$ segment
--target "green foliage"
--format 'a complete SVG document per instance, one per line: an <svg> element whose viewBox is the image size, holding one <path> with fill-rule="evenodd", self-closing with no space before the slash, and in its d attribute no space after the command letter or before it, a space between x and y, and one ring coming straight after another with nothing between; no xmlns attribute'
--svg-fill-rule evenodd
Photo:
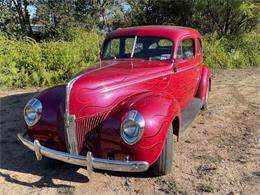
<svg viewBox="0 0 260 195"><path fill-rule="evenodd" d="M104 37L93 32L86 32L79 29L74 29L72 34L74 35L71 41L53 41L38 43L28 37L21 40L4 36L0 34L0 86L7 87L18 87L47 86L65 83L70 78L81 70L98 61L99 57L99 50L98 46ZM205 46L204 53L204 61L213 68L242 68L252 66L260 66L260 57L259 53L260 49L260 35L256 33L249 33L236 37L224 37L220 39L215 39L212 35L205 36L204 42Z"/></svg>
<svg viewBox="0 0 260 195"><path fill-rule="evenodd" d="M205 33L217 33L219 37L230 35L237 35L242 34L245 32L250 32L258 25L260 15L259 8L254 0L246 0L248 1L240 0L198 0L194 1L186 0L162 0L158 1L150 0L127 0L131 8L126 18L130 18L128 23L131 25L139 25L162 24L184 26L189 26L197 29L204 34Z"/></svg>
<svg viewBox="0 0 260 195"><path fill-rule="evenodd" d="M220 39L215 39L210 36L206 37L204 41L205 46L204 59L205 63L209 64L213 68L243 68L251 66L260 66L260 57L259 53L260 49L260 35L252 32L252 33L243 34L243 35L235 37L224 37Z"/></svg>
<svg viewBox="0 0 260 195"><path fill-rule="evenodd" d="M70 78L76 73L97 61L99 54L98 44L103 38L102 36L95 33L89 33L78 30L73 40L69 42L57 41L38 43L33 40L28 38L22 40L10 39L0 34L0 86L12 87L47 86L66 82Z"/></svg>
<svg viewBox="0 0 260 195"><path fill-rule="evenodd" d="M223 37L229 35L238 35L242 34L246 32L251 32L255 28L259 21L259 9L256 5L255 0L246 0L248 1L240 0L234 0L230 1L224 0L213 0L209 1L201 0L197 0L195 4L194 22L196 23L195 27L199 29L201 33L217 32L219 37Z"/></svg>

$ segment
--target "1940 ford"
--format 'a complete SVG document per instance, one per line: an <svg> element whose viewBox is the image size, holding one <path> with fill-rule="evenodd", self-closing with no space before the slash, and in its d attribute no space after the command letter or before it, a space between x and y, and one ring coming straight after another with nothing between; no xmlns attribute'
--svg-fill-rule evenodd
<svg viewBox="0 0 260 195"><path fill-rule="evenodd" d="M208 66L203 63L203 47L201 35L195 30L191 28L172 26L142 26L120 29L108 34L103 43L100 62L72 78L66 85L57 86L43 91L28 102L24 109L24 117L27 129L27 133L17 135L19 140L30 149L34 151L38 161L44 156L77 165L84 166L90 171L94 169L129 172L142 172L150 169L156 175L163 175L170 172L173 159L173 142L174 134L178 139L180 134L192 121L201 109L206 109L211 80L211 74Z"/></svg>

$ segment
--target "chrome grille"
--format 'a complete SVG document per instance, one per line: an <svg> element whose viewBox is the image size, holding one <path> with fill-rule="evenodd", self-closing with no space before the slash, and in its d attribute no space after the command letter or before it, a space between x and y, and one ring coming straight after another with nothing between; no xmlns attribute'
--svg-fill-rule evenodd
<svg viewBox="0 0 260 195"><path fill-rule="evenodd" d="M104 120L107 114L108 113L103 113L101 114L97 114L90 117L86 117L78 119L76 119L76 135L77 139L78 149L79 153L82 150L84 143L86 135L89 132L93 129L94 129L101 124Z"/></svg>

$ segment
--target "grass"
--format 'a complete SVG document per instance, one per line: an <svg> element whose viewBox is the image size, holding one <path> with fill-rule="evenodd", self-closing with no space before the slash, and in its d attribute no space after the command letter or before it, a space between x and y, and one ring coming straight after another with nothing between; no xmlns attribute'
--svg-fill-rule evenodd
<svg viewBox="0 0 260 195"><path fill-rule="evenodd" d="M201 185L200 183L197 187L197 190L200 192L204 192L213 193L214 191L214 187L210 184L201 183Z"/></svg>

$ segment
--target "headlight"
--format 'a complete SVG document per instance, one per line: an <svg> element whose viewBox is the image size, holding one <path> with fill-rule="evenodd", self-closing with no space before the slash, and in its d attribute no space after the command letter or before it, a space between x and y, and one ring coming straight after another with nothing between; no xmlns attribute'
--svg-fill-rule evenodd
<svg viewBox="0 0 260 195"><path fill-rule="evenodd" d="M41 116L42 110L42 105L40 101L38 99L34 98L30 100L26 105L24 109L24 117L25 121L28 126L32 126L36 124L39 120Z"/></svg>
<svg viewBox="0 0 260 195"><path fill-rule="evenodd" d="M128 114L127 118L125 119L121 125L121 136L126 143L130 145L132 145L140 140L143 134L144 130L145 122L143 117L139 112L135 110L131 110Z"/></svg>

